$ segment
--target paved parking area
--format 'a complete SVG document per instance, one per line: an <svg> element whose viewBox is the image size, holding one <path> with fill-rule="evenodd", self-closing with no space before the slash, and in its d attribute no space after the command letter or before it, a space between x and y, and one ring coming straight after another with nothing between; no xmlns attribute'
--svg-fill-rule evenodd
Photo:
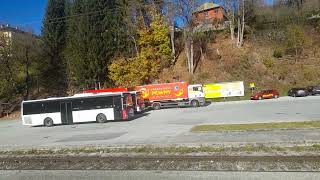
<svg viewBox="0 0 320 180"><path fill-rule="evenodd" d="M200 124L250 123L263 122L299 121L312 120L320 120L320 97L315 97L297 98L285 97L277 99L260 101L247 101L231 102L213 103L209 106L197 108L181 108L165 109L157 111L151 111L146 113L141 117L129 122L111 122L104 124L91 123L87 124L79 124L60 126L56 126L51 128L43 127L32 127L22 126L21 120L0 121L0 148L21 148L68 146L95 145L125 145L148 144L186 144L190 143L203 144L239 143L246 142L256 142L260 143L269 142L316 141L320 141L320 130L298 130L246 132L225 132L203 133L191 133L190 130L193 126Z"/></svg>

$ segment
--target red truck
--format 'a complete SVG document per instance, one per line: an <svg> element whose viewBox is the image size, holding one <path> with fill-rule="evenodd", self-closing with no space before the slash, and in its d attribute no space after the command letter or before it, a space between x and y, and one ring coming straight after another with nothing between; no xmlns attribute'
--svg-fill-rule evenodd
<svg viewBox="0 0 320 180"><path fill-rule="evenodd" d="M204 105L205 101L203 90L201 84L192 85L188 85L188 83L184 82L174 82L176 83L171 83L155 84L139 86L135 87L135 91L140 91L144 100L150 104L154 109L159 109L162 107L173 107L190 106L197 107L201 105Z"/></svg>

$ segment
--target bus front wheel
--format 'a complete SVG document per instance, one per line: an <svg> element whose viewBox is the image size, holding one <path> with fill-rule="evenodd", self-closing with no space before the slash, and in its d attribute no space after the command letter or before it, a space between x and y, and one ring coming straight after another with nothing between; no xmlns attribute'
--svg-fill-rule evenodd
<svg viewBox="0 0 320 180"><path fill-rule="evenodd" d="M98 123L106 123L107 121L107 119L105 115L101 113L97 115L96 120Z"/></svg>
<svg viewBox="0 0 320 180"><path fill-rule="evenodd" d="M52 127L54 124L52 119L50 118L45 118L44 122L44 126L48 127Z"/></svg>

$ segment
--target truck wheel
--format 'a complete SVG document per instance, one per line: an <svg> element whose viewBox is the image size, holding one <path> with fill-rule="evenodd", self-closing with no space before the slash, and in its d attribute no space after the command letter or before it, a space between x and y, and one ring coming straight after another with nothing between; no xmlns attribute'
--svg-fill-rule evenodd
<svg viewBox="0 0 320 180"><path fill-rule="evenodd" d="M161 104L159 103L153 103L152 106L154 110L158 110L161 109Z"/></svg>
<svg viewBox="0 0 320 180"><path fill-rule="evenodd" d="M96 120L98 123L106 123L107 121L107 119L105 115L101 113L97 115Z"/></svg>
<svg viewBox="0 0 320 180"><path fill-rule="evenodd" d="M44 126L48 127L52 127L54 124L52 119L48 117L44 119Z"/></svg>
<svg viewBox="0 0 320 180"><path fill-rule="evenodd" d="M192 100L191 102L191 106L194 107L199 107L199 102L196 100Z"/></svg>

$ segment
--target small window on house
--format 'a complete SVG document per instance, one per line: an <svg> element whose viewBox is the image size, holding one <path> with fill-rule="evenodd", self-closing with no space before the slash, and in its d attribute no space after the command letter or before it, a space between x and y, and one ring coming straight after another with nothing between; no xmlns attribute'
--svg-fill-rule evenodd
<svg viewBox="0 0 320 180"><path fill-rule="evenodd" d="M218 9L215 9L214 12L215 13L217 14L219 12Z"/></svg>

